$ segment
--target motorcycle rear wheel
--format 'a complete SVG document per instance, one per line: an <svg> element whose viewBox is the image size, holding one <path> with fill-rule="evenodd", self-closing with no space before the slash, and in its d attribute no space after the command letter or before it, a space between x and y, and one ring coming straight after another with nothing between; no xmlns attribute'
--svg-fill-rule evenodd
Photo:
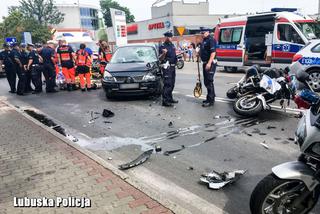
<svg viewBox="0 0 320 214"><path fill-rule="evenodd" d="M290 203L292 203L295 199L299 197L302 192L306 187L302 181L296 180L285 180L278 178L275 174L270 174L258 183L251 195L250 202L250 209L252 214L306 214L312 210L317 203L319 196L319 186L303 201L301 203L299 207L293 208L295 209L290 208Z"/></svg>
<svg viewBox="0 0 320 214"><path fill-rule="evenodd" d="M249 95L251 94L244 96L236 100L233 106L234 111L238 114L242 116L249 117L253 117L259 114L263 109L262 103L261 100L257 99L253 100L254 101L247 102L248 99L250 99L256 95Z"/></svg>
<svg viewBox="0 0 320 214"><path fill-rule="evenodd" d="M177 68L180 69L182 69L184 66L184 61L180 60L178 60L177 64Z"/></svg>

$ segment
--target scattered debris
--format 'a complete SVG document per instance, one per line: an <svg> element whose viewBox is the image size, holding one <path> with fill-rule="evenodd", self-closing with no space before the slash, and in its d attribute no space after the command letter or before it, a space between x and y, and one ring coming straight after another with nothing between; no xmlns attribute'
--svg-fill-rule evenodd
<svg viewBox="0 0 320 214"><path fill-rule="evenodd" d="M176 156L173 156L173 159L176 159Z"/></svg>
<svg viewBox="0 0 320 214"><path fill-rule="evenodd" d="M112 122L110 121L104 121L105 124L112 124Z"/></svg>
<svg viewBox="0 0 320 214"><path fill-rule="evenodd" d="M236 171L220 173L213 171L212 172L201 175L200 181L205 183L208 184L208 187L215 190L218 190L229 184L231 184L235 182L240 179L240 177L246 173L248 171L244 170L236 170Z"/></svg>
<svg viewBox="0 0 320 214"><path fill-rule="evenodd" d="M168 156L175 153L179 152L185 149L185 146L183 145L182 144L181 149L179 149L167 151L164 152L164 155Z"/></svg>
<svg viewBox="0 0 320 214"><path fill-rule="evenodd" d="M97 117L93 118L87 123L91 124L95 122L95 120L99 118L100 117Z"/></svg>
<svg viewBox="0 0 320 214"><path fill-rule="evenodd" d="M112 160L112 157L109 157L108 160Z"/></svg>
<svg viewBox="0 0 320 214"><path fill-rule="evenodd" d="M278 140L276 141L281 140L281 138L275 137L274 140Z"/></svg>
<svg viewBox="0 0 320 214"><path fill-rule="evenodd" d="M268 126L267 129L276 129L276 127L272 126Z"/></svg>
<svg viewBox="0 0 320 214"><path fill-rule="evenodd" d="M289 144L290 142L285 140L280 143L284 144Z"/></svg>
<svg viewBox="0 0 320 214"><path fill-rule="evenodd" d="M224 162L232 162L234 160L230 158L228 159L224 159Z"/></svg>
<svg viewBox="0 0 320 214"><path fill-rule="evenodd" d="M291 141L295 141L295 139L293 138L287 138L287 140Z"/></svg>
<svg viewBox="0 0 320 214"><path fill-rule="evenodd" d="M259 135L264 136L268 134L265 133L259 133Z"/></svg>
<svg viewBox="0 0 320 214"><path fill-rule="evenodd" d="M149 104L149 107L152 107L152 104Z"/></svg>
<svg viewBox="0 0 320 214"><path fill-rule="evenodd" d="M155 150L157 153L162 151L162 148L160 146L156 145L155 148Z"/></svg>
<svg viewBox="0 0 320 214"><path fill-rule="evenodd" d="M262 143L259 144L262 145L265 149L269 149L269 147L265 142L265 141Z"/></svg>
<svg viewBox="0 0 320 214"><path fill-rule="evenodd" d="M252 134L258 134L262 132L258 129L256 128L255 128L254 129L252 132Z"/></svg>
<svg viewBox="0 0 320 214"><path fill-rule="evenodd" d="M119 168L119 169L124 170L140 165L145 162L149 159L154 150L153 149L149 149L151 150L146 151L143 153L138 157L134 160L128 163L120 165Z"/></svg>
<svg viewBox="0 0 320 214"><path fill-rule="evenodd" d="M254 136L253 135L245 131L243 131L243 133L250 137Z"/></svg>
<svg viewBox="0 0 320 214"><path fill-rule="evenodd" d="M284 127L283 129L282 127L281 131L285 131Z"/></svg>
<svg viewBox="0 0 320 214"><path fill-rule="evenodd" d="M115 115L112 111L105 109L103 111L103 115L102 113L103 117L109 118L114 116Z"/></svg>
<svg viewBox="0 0 320 214"><path fill-rule="evenodd" d="M170 121L168 125L171 129L173 126L173 122Z"/></svg>
<svg viewBox="0 0 320 214"><path fill-rule="evenodd" d="M218 115L213 118L215 119L229 119L231 117L229 116L222 116Z"/></svg>
<svg viewBox="0 0 320 214"><path fill-rule="evenodd" d="M195 169L191 166L189 166L188 169L189 170L191 171Z"/></svg>

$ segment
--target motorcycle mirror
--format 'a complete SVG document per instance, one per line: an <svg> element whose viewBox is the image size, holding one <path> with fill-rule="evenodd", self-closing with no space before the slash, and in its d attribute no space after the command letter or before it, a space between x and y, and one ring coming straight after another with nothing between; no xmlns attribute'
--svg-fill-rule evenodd
<svg viewBox="0 0 320 214"><path fill-rule="evenodd" d="M296 77L299 81L304 82L306 82L309 78L309 74L307 72L303 71L299 71L298 73L297 71Z"/></svg>

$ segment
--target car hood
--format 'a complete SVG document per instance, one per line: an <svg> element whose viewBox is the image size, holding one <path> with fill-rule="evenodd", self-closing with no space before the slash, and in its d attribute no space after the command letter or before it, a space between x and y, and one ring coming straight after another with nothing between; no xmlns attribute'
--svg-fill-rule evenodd
<svg viewBox="0 0 320 214"><path fill-rule="evenodd" d="M114 74L115 73L120 73L118 74L125 73L132 73L130 72L144 73L148 71L150 69L145 65L148 63L125 63L121 64L108 64L106 68L109 72Z"/></svg>

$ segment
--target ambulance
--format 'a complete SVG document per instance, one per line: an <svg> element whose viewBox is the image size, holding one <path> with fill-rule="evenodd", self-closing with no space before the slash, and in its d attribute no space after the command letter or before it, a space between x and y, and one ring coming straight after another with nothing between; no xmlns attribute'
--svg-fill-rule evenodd
<svg viewBox="0 0 320 214"><path fill-rule="evenodd" d="M221 19L216 27L214 36L217 42L217 57L218 65L225 67L225 70L235 72L239 68L258 64L262 67L267 67L284 68L288 66L292 63L293 56L307 44L310 40L320 38L320 25L314 20L311 17L298 13L296 9L280 8L274 8L269 12L252 15Z"/></svg>

